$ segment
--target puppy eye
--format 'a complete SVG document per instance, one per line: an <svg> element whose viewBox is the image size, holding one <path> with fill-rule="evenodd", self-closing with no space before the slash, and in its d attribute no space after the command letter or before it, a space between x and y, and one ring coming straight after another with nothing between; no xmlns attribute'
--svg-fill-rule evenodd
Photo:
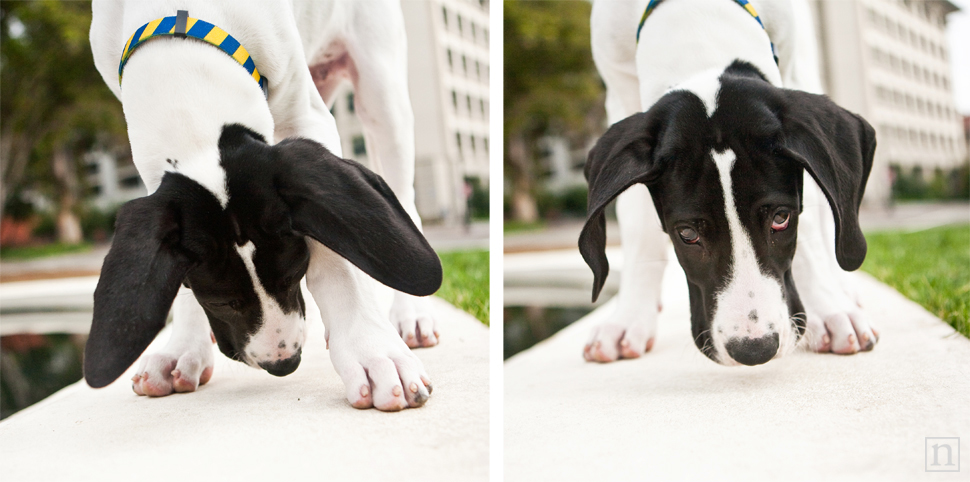
<svg viewBox="0 0 970 482"><path fill-rule="evenodd" d="M678 233L682 240L687 244L696 244L699 240L699 235L694 228L687 227L678 228Z"/></svg>
<svg viewBox="0 0 970 482"><path fill-rule="evenodd" d="M776 213L772 221L771 229L774 231L780 231L784 230L788 227L790 219L790 212L786 211L781 211Z"/></svg>
<svg viewBox="0 0 970 482"><path fill-rule="evenodd" d="M238 299L225 302L215 302L209 303L215 307L228 307L232 309L237 311L241 309L244 305L243 301Z"/></svg>

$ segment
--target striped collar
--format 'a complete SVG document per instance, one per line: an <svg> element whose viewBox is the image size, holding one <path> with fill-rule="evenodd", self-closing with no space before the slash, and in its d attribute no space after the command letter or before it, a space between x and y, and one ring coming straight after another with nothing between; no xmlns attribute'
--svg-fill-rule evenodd
<svg viewBox="0 0 970 482"><path fill-rule="evenodd" d="M662 0L650 0L640 20L636 35L637 44L639 41L640 33L647 18ZM767 32L758 14L753 6L746 0L734 0L737 4L745 9L759 24L763 30ZM778 59L773 42L770 42L773 57L777 65L778 63Z"/></svg>
<svg viewBox="0 0 970 482"><path fill-rule="evenodd" d="M249 53L236 39L220 28L210 23L194 18L189 18L186 10L178 10L176 16L165 17L154 20L140 27L128 40L123 51L118 71L120 86L124 67L135 49L150 39L168 36L172 36L180 38L194 38L216 46L230 56L246 69L259 85L264 94L268 99L268 80L259 73Z"/></svg>

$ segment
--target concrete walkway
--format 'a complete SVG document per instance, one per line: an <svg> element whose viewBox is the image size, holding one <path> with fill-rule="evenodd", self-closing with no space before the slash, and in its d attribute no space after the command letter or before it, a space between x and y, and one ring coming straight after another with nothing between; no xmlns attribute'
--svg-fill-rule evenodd
<svg viewBox="0 0 970 482"><path fill-rule="evenodd" d="M849 357L799 352L758 367L723 367L710 361L698 351L691 340L687 289L682 271L672 254L664 282L663 311L654 350L639 359L604 365L584 362L581 351L593 328L615 308L611 301L547 340L505 362L504 371L505 481L636 480L874 480L969 480L970 471L970 341L914 303L863 273L852 274L867 310L883 336L874 351ZM926 437L960 437L960 473L926 473ZM575 267L583 262L573 249L544 253L537 266ZM621 267L618 249L608 249L611 266ZM517 262L523 270L529 259L524 257Z"/></svg>
<svg viewBox="0 0 970 482"><path fill-rule="evenodd" d="M479 321L434 297L442 340L438 347L416 350L433 380L435 393L423 408L394 413L352 409L345 400L343 385L329 361L318 311L308 306L308 338L299 370L282 379L229 360L217 352L213 379L196 392L154 399L136 396L129 386L134 367L108 388L94 390L79 382L0 423L0 472L4 481L231 480L488 481L489 446L488 442L489 410L488 330ZM149 350L163 344L169 333L165 329Z"/></svg>

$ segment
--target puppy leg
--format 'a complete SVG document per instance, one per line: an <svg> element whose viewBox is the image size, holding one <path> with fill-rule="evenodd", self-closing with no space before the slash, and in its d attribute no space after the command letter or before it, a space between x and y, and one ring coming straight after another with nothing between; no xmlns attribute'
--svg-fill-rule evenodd
<svg viewBox="0 0 970 482"><path fill-rule="evenodd" d="M145 355L132 381L132 388L138 395L163 396L176 392L191 392L196 390L199 385L207 383L212 376L214 360L212 345L214 341L207 317L191 291L183 287L179 292L173 304L173 322L171 338L160 352Z"/></svg>
<svg viewBox="0 0 970 482"><path fill-rule="evenodd" d="M660 308L660 291L663 273L667 262L667 236L659 229L660 223L647 188L641 185L632 187L619 196L617 203L617 213L620 226L624 263L622 270L616 311L606 322L595 328L584 350L585 357L588 361L609 362L622 358L636 358L653 347L655 339L657 318Z"/></svg>
<svg viewBox="0 0 970 482"><path fill-rule="evenodd" d="M807 314L807 328L804 343L813 351L849 354L871 350L878 341L878 334L868 317L858 304L858 296L847 281L845 273L838 264L834 252L834 222L828 202L812 178L806 172L804 184L804 214L800 216L797 247L792 266L792 272Z"/></svg>
<svg viewBox="0 0 970 482"><path fill-rule="evenodd" d="M667 260L667 237L660 229L660 222L647 188L636 184L617 198L617 214L620 227L624 261L620 281L617 310L606 322L595 328L584 350L584 356L587 361L609 362L624 358L635 358L652 348L655 338L662 277ZM624 24L631 16L631 4L619 2L595 2L591 17L591 31L594 61L607 86L606 107L609 122L614 123L640 111L639 83L635 65L635 41L633 33L625 34L626 30L615 26Z"/></svg>
<svg viewBox="0 0 970 482"><path fill-rule="evenodd" d="M362 16L348 37L347 48L353 67L352 80L356 94L356 111L362 123L369 158L375 171L383 177L419 230L422 224L416 208L414 183L415 173L414 117L407 85L407 58L406 39L400 7L395 4L388 6L386 14L377 16ZM389 320L409 347L429 347L438 344L438 333L433 311L428 300L395 291ZM375 31L383 32L381 36L369 35Z"/></svg>
<svg viewBox="0 0 970 482"><path fill-rule="evenodd" d="M347 400L356 408L376 408L383 411L395 411L410 407L421 407L428 399L431 392L431 381L421 362L411 351L379 311L377 301L376 282L343 258L316 241L308 239L310 251L310 264L306 275L307 287L319 308L325 325L332 363L345 384Z"/></svg>

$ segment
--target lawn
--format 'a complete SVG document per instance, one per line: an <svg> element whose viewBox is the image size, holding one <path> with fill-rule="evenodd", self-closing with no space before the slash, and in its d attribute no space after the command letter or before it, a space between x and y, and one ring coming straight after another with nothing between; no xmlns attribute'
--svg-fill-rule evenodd
<svg viewBox="0 0 970 482"><path fill-rule="evenodd" d="M970 242L970 225L963 224L936 228L915 232L880 232L867 234L868 252L862 269L897 290L952 326L965 336L970 337Z"/></svg>
<svg viewBox="0 0 970 482"><path fill-rule="evenodd" d="M0 250L0 259L7 261L16 261L34 259L65 254L85 252L90 251L94 246L89 242L83 242L79 244L69 244L53 243L34 246L4 248Z"/></svg>
<svg viewBox="0 0 970 482"><path fill-rule="evenodd" d="M486 325L489 325L489 254L487 250L470 250L438 253L442 263L444 278L441 288L436 294L461 309L471 314Z"/></svg>

